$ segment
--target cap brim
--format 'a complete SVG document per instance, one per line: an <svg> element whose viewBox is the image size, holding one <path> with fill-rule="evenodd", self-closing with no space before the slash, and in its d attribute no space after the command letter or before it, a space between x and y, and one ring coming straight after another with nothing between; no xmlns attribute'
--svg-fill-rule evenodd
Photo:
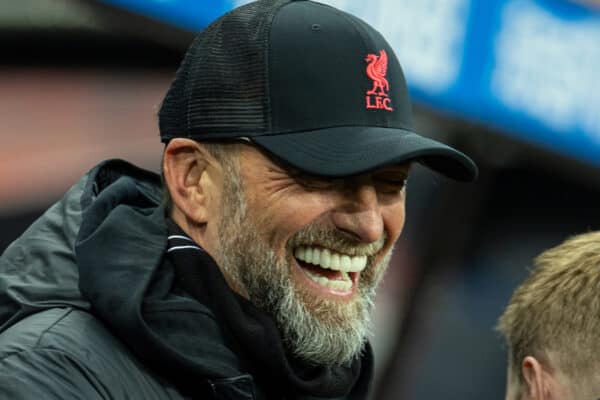
<svg viewBox="0 0 600 400"><path fill-rule="evenodd" d="M295 167L312 174L335 177L359 174L386 165L417 161L431 169L453 179L461 181L472 181L476 179L478 170L474 162L465 154L437 141L419 135L411 131L393 128L375 127L336 127L304 132L257 136L251 138L256 144Z"/></svg>

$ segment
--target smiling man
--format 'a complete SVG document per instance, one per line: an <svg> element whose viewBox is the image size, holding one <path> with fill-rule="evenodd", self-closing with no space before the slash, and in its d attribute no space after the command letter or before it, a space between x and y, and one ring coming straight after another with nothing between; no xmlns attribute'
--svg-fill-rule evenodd
<svg viewBox="0 0 600 400"><path fill-rule="evenodd" d="M408 164L392 165L348 178L323 178L300 173L272 160L257 148L246 144L209 145L213 153L216 145L221 153L221 162L212 157L204 145L188 139L173 139L167 147L165 155L165 177L171 192L173 221L216 261L231 288L274 317L285 343L292 354L316 364L345 364L360 353L369 329L369 314L376 287L387 265L393 244L400 234L404 222L405 182L408 175Z"/></svg>
<svg viewBox="0 0 600 400"><path fill-rule="evenodd" d="M0 392L5 399L39 399L265 399L366 398L372 373L372 356L368 338L374 295L405 221L406 180L412 163L419 162L453 179L474 180L477 167L463 153L413 132L407 87L396 55L381 35L359 18L313 1L263 0L236 9L211 24L193 41L159 110L160 134L164 143L162 184L158 176L118 160L106 161L92 170L6 250L0 262Z"/></svg>

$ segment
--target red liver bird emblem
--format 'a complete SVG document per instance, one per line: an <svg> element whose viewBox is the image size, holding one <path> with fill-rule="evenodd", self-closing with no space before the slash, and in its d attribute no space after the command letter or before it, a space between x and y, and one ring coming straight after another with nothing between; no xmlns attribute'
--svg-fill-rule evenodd
<svg viewBox="0 0 600 400"><path fill-rule="evenodd" d="M386 78L388 59L387 53L383 49L379 51L379 56L375 54L368 54L365 60L368 64L366 68L366 72L368 76L373 82L372 89L366 92L366 105L368 109L384 109L388 111L393 111L388 97L389 83Z"/></svg>

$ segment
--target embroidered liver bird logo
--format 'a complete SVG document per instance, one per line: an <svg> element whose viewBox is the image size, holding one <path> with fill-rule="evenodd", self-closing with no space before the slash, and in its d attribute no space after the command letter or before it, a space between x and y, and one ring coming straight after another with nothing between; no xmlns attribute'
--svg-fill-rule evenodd
<svg viewBox="0 0 600 400"><path fill-rule="evenodd" d="M365 60L368 64L366 68L366 72L369 78L373 80L373 86L371 90L367 91L367 95L387 96L387 91L389 91L389 84L386 78L388 58L386 53L383 49L379 51L379 56L372 54L368 54Z"/></svg>

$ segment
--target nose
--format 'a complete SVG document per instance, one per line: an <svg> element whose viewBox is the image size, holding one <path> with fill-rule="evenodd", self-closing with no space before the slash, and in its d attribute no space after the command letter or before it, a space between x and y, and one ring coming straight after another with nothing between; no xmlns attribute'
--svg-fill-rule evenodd
<svg viewBox="0 0 600 400"><path fill-rule="evenodd" d="M384 226L376 190L372 184L364 184L349 190L344 191L341 203L332 213L332 220L334 225L340 230L354 237L361 242L366 243L371 243L380 239L383 234Z"/></svg>

